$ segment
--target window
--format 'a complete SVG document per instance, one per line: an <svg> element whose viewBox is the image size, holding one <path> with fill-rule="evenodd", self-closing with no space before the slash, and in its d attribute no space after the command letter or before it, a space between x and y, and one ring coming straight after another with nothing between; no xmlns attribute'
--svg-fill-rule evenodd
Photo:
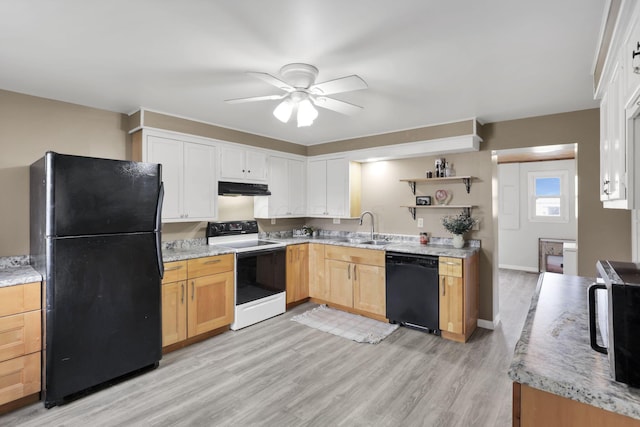
<svg viewBox="0 0 640 427"><path fill-rule="evenodd" d="M568 184L567 186L568 175L568 171L538 171L528 173L529 187L529 220L536 222L568 222Z"/></svg>

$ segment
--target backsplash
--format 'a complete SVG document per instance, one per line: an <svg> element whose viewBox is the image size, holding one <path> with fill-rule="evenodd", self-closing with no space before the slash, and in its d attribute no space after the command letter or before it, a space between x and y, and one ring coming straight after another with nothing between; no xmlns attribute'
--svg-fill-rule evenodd
<svg viewBox="0 0 640 427"><path fill-rule="evenodd" d="M16 267L21 266L25 266L30 264L28 255L22 255L18 256L10 256L0 257L0 269L5 268Z"/></svg>

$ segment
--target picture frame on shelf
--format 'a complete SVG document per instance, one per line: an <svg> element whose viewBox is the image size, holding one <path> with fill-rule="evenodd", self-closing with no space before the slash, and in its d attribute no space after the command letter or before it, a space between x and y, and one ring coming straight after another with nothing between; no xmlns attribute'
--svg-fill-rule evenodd
<svg viewBox="0 0 640 427"><path fill-rule="evenodd" d="M416 205L419 206L428 206L432 205L432 197L430 196L416 196Z"/></svg>

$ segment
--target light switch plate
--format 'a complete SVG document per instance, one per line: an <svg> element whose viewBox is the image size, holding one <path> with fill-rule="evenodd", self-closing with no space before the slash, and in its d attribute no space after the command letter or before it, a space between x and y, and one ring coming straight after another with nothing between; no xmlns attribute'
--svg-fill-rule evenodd
<svg viewBox="0 0 640 427"><path fill-rule="evenodd" d="M276 218L272 218L271 221L271 225L275 225L276 223Z"/></svg>
<svg viewBox="0 0 640 427"><path fill-rule="evenodd" d="M333 218L333 224L340 224L340 218Z"/></svg>
<svg viewBox="0 0 640 427"><path fill-rule="evenodd" d="M418 218L417 221L417 226L418 228L422 228L424 227L423 218Z"/></svg>

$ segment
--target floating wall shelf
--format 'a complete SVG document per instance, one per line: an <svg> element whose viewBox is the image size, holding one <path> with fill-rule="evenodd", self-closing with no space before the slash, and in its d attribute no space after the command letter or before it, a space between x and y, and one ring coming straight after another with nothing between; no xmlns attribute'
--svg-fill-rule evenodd
<svg viewBox="0 0 640 427"><path fill-rule="evenodd" d="M418 178L400 179L401 182L407 182L411 188L413 194L415 195L417 183L429 183L427 184L458 181L462 181L465 185L467 193L470 193L471 181L475 177L469 176L456 176L452 177L426 178Z"/></svg>
<svg viewBox="0 0 640 427"><path fill-rule="evenodd" d="M416 217L416 210L419 209L462 209L468 217L471 215L471 209L476 206L470 205L413 205L409 206L400 206L408 209L411 214L414 221Z"/></svg>

